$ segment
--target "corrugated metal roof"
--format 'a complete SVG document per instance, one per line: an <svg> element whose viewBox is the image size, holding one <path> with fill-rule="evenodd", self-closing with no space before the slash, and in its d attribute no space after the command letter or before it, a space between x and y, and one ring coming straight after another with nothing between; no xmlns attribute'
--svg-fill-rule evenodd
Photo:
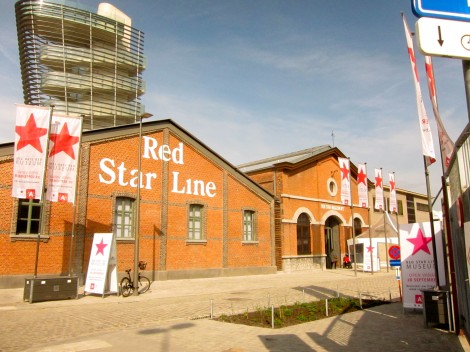
<svg viewBox="0 0 470 352"><path fill-rule="evenodd" d="M249 172L253 171L260 170L272 167L277 164L284 162L295 164L311 157L322 153L333 148L327 144L319 146L285 154L280 155L260 160L238 165L238 168L243 172Z"/></svg>

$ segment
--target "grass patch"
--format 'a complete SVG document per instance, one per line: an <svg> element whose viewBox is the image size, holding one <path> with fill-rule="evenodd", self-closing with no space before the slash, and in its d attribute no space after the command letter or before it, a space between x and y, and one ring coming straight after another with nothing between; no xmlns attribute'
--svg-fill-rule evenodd
<svg viewBox="0 0 470 352"><path fill-rule="evenodd" d="M326 308L325 300L319 300L306 303L298 302L292 305L283 305L274 309L274 328L281 328L289 326L326 318L327 309ZM272 311L271 307L259 307L254 311L233 315L223 315L213 320L217 321L261 327L272 328ZM372 299L362 299L362 309L359 299L346 297L328 299L328 317L334 316L389 303L388 301Z"/></svg>

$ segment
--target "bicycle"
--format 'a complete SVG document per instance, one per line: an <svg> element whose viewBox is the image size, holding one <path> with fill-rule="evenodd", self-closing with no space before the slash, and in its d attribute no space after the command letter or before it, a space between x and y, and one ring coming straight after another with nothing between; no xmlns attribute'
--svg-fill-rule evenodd
<svg viewBox="0 0 470 352"><path fill-rule="evenodd" d="M130 274L132 269L126 269L127 276L122 279L120 283L122 297L126 297L132 295L135 289L134 283L132 279ZM138 293L140 294L144 293L148 291L150 287L150 280L139 272L138 277ZM140 270L145 270L147 263L143 261L139 261L138 265Z"/></svg>

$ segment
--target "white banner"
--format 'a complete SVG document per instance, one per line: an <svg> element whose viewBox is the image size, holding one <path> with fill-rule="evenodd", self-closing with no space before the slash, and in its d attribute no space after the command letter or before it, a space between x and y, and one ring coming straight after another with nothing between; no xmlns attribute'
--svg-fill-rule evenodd
<svg viewBox="0 0 470 352"><path fill-rule="evenodd" d="M433 110L437 125L439 142L440 147L443 166L445 172L449 166L451 157L454 149L454 144L448 135L441 119L438 107L436 91L434 75L431 57L429 56L425 56L425 64L428 81L428 87L430 99L432 104Z"/></svg>
<svg viewBox="0 0 470 352"><path fill-rule="evenodd" d="M338 157L339 167L340 165L341 179L341 200L342 204L348 205L352 205L351 202L350 179L350 164L349 159L346 158L342 158Z"/></svg>
<svg viewBox="0 0 470 352"><path fill-rule="evenodd" d="M402 15L406 38L409 56L414 80L418 113L419 122L421 135L422 149L423 154L426 158L428 164L435 162L436 158L431 129L423 101L419 81L418 69L416 64L416 60L412 38L404 15Z"/></svg>
<svg viewBox="0 0 470 352"><path fill-rule="evenodd" d="M392 212L399 214L398 213L397 197L396 190L395 176L393 173L389 173L390 194L390 204L389 211Z"/></svg>
<svg viewBox="0 0 470 352"><path fill-rule="evenodd" d="M112 233L95 233L91 250L84 292L98 294L103 294L107 291L112 292L118 292L117 281L116 254L115 241Z"/></svg>
<svg viewBox="0 0 470 352"><path fill-rule="evenodd" d="M437 286L435 274L434 257L432 245L432 240L431 227L428 221L423 223L404 224L400 226L400 251L402 272L403 294L403 306L406 308L422 308L423 300L422 290L431 289ZM438 266L438 273L441 285L445 285L443 246L441 222L434 222L435 242L437 254Z"/></svg>
<svg viewBox="0 0 470 352"><path fill-rule="evenodd" d="M357 177L358 191L359 206L363 208L367 208L369 207L368 200L368 195L367 174L366 165L364 164L358 164L358 173Z"/></svg>
<svg viewBox="0 0 470 352"><path fill-rule="evenodd" d="M384 207L383 187L382 180L382 170L380 169L375 169L375 200L374 209L381 210L385 210Z"/></svg>
<svg viewBox="0 0 470 352"><path fill-rule="evenodd" d="M16 110L16 116L14 157L12 197L27 199L41 199L44 180L44 172L49 124L50 109L45 107L22 105L17 105Z"/></svg>
<svg viewBox="0 0 470 352"><path fill-rule="evenodd" d="M66 117L53 114L51 126L50 139L50 149L48 161L47 199L54 202L75 202L75 193L78 170L78 161L82 123L81 118Z"/></svg>

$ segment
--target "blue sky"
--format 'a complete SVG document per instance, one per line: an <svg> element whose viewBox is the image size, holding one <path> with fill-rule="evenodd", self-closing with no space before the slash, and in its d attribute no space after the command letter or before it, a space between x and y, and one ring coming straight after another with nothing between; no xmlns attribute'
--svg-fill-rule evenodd
<svg viewBox="0 0 470 352"><path fill-rule="evenodd" d="M145 51L148 67L143 76L148 90L142 99L147 111L159 118L171 118L234 165L324 144L333 144L350 157L353 164L367 162L369 179L373 180L373 168L382 168L388 186L388 172L395 172L397 187L422 193L426 192L414 87L400 12L404 12L410 27L414 28L416 19L411 12L411 0L378 1L374 0L349 1L341 0L165 0L108 0L132 18L133 26L145 32ZM14 12L14 1L0 0L3 10L0 16L0 123L0 143L14 141L15 103L23 103ZM468 121L461 60L434 58L434 68L441 116L451 138L455 140ZM423 56L417 54L423 95L434 132L435 147L438 152L437 135L426 88ZM439 162L430 167L433 195L440 187L441 166ZM76 2L95 8L100 1L82 0Z"/></svg>

